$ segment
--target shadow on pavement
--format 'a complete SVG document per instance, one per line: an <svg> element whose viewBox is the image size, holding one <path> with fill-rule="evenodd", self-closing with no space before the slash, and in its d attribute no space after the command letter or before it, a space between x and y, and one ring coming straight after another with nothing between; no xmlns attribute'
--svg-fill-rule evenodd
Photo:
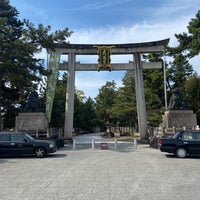
<svg viewBox="0 0 200 200"><path fill-rule="evenodd" d="M167 158L176 159L200 159L200 155L194 156L188 156L185 158L178 158L176 155L172 154L167 154L165 155Z"/></svg>
<svg viewBox="0 0 200 200"><path fill-rule="evenodd" d="M58 153L54 154L50 154L45 157L47 158L63 158L67 156L67 154L61 153ZM45 159L45 158L44 157L44 159Z"/></svg>
<svg viewBox="0 0 200 200"><path fill-rule="evenodd" d="M3 159L22 159L26 158L27 159L32 159L36 157L33 155L1 155L0 160Z"/></svg>
<svg viewBox="0 0 200 200"><path fill-rule="evenodd" d="M37 158L33 155L1 155L0 160L0 164L6 161L4 160L6 159L11 159L9 160L14 159L38 159L53 158L62 158L67 156L67 154L63 153L56 153L54 154L49 154L47 155L43 158Z"/></svg>

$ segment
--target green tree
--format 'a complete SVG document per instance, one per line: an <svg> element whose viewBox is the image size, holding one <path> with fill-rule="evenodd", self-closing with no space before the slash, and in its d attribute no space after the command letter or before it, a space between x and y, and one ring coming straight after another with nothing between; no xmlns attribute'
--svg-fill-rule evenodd
<svg viewBox="0 0 200 200"><path fill-rule="evenodd" d="M185 84L184 91L186 95L186 98L189 106L197 115L197 121L199 125L200 123L200 95L199 91L200 85L200 76L196 73L188 79Z"/></svg>
<svg viewBox="0 0 200 200"><path fill-rule="evenodd" d="M6 126L10 128L14 126L15 119L14 118L17 114L22 108L22 105L29 93L33 90L37 90L39 84L42 79L43 75L47 75L47 71L45 69L43 60L35 57L36 54L40 53L43 48L54 50L54 43L57 42L66 41L66 38L70 36L71 32L66 29L62 31L56 31L53 33L49 33L51 29L50 26L44 28L41 24L36 28L27 20L22 21L18 19L18 13L17 9L11 6L9 0L0 0L0 69L0 114L10 112L9 119L4 119L10 121Z"/></svg>
<svg viewBox="0 0 200 200"><path fill-rule="evenodd" d="M99 125L102 131L105 130L105 124L111 124L113 120L112 116L111 109L114 103L114 101L116 94L116 84L114 81L110 82L107 81L106 84L99 89L99 93L95 99L96 101L96 112L99 123Z"/></svg>
<svg viewBox="0 0 200 200"><path fill-rule="evenodd" d="M15 87L16 84L22 84L20 83L16 80L20 78L18 76L14 76L15 71L13 67L14 64L16 67L17 61L14 57L16 53L18 53L16 49L16 46L21 46L23 52L24 51L23 44L24 43L18 42L18 40L22 34L23 23L18 20L16 16L18 15L18 14L17 10L9 5L9 1L3 0L1 0L0 3L0 45L0 98L0 115L5 114L4 118L6 117L6 113L9 112L13 117L12 109L14 113L16 109L13 110L14 106L12 102L19 98L18 89L20 87ZM20 70L22 66L18 66L17 65L16 70ZM13 98L11 99L12 94L15 94ZM12 107L8 107L10 103L11 103ZM2 125L2 122L2 121L0 121L0 125ZM23 76L23 72L22 75L18 74L19 76ZM0 120L2 119L0 116ZM2 129L2 126L0 128Z"/></svg>
<svg viewBox="0 0 200 200"><path fill-rule="evenodd" d="M196 15L196 17L191 19L187 28L188 28L189 36L187 37L189 41L189 56L192 57L193 57L199 54L200 50L200 10L199 10Z"/></svg>
<svg viewBox="0 0 200 200"><path fill-rule="evenodd" d="M83 113L84 107L84 98L85 100L84 92L76 89L75 91L74 98L74 119L73 124L76 132L80 133L82 130L82 129L84 122L84 111Z"/></svg>
<svg viewBox="0 0 200 200"><path fill-rule="evenodd" d="M95 132L95 129L97 125L97 118L95 110L95 104L91 97L88 97L84 103L83 111L84 115L83 123L82 125L82 129L86 131L87 132Z"/></svg>
<svg viewBox="0 0 200 200"><path fill-rule="evenodd" d="M174 58L173 62L170 63L171 66L168 71L169 77L168 81L168 85L172 84L172 87L169 88L172 89L176 87L180 87L183 91L185 82L193 73L193 69L191 65L189 63L189 59L199 54L200 50L200 9L197 13L195 18L192 18L187 27L188 31L188 33L184 32L179 34L175 34L175 38L176 37L178 41L178 45L175 47L167 47L168 55L173 57Z"/></svg>
<svg viewBox="0 0 200 200"><path fill-rule="evenodd" d="M137 128L137 111L136 104L135 85L135 74L133 70L130 70L126 72L124 77L122 80L122 82L123 86L119 88L117 92L115 97L113 107L112 105L111 111L113 118L116 118L116 122L117 120L119 126L133 126Z"/></svg>
<svg viewBox="0 0 200 200"><path fill-rule="evenodd" d="M76 132L81 133L95 132L96 122L95 103L89 96L86 100L86 98L83 91L75 89L74 104L74 127Z"/></svg>
<svg viewBox="0 0 200 200"><path fill-rule="evenodd" d="M158 126L161 122L162 121L161 116L164 110L165 101L164 92L164 79L163 68L159 69L149 69L143 70L144 86L145 93L145 97L147 112L147 119L149 124L151 125ZM162 60L163 55L160 53L150 53L152 54L144 55L145 60L149 62L159 62L163 63L163 58Z"/></svg>
<svg viewBox="0 0 200 200"><path fill-rule="evenodd" d="M199 54L200 50L200 11L199 9L195 17L196 18L192 18L187 27L188 31L188 33L182 32L184 33L179 34L175 34L175 36L177 39L179 44L178 45L178 46L173 48L172 51L172 52L174 55L183 53L188 57L190 58L195 56Z"/></svg>
<svg viewBox="0 0 200 200"><path fill-rule="evenodd" d="M167 78L168 86L170 89L171 90L178 87L179 88L183 90L184 90L184 86L185 82L193 73L193 69L187 57L181 53L180 54L176 54L172 55L171 53L168 54L173 56L173 59L175 59L171 62L169 64L170 68L169 66L167 73L168 74ZM169 50L169 53L173 48L167 50Z"/></svg>

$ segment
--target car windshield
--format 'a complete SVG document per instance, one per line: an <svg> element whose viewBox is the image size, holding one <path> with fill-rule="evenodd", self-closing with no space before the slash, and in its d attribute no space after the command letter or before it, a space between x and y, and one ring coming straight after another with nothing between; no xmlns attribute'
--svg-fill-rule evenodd
<svg viewBox="0 0 200 200"><path fill-rule="evenodd" d="M180 132L177 133L171 137L174 139L176 139L179 133Z"/></svg>
<svg viewBox="0 0 200 200"><path fill-rule="evenodd" d="M34 138L28 134L26 133L23 134L31 140L34 140Z"/></svg>

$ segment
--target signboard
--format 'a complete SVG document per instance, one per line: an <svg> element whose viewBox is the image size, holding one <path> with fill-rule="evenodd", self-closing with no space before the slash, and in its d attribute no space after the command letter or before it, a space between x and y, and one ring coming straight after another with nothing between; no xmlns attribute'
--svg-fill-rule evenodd
<svg viewBox="0 0 200 200"><path fill-rule="evenodd" d="M98 50L98 67L97 71L106 70L112 71L110 70L112 70L111 65L111 49L115 46L93 46L96 47Z"/></svg>

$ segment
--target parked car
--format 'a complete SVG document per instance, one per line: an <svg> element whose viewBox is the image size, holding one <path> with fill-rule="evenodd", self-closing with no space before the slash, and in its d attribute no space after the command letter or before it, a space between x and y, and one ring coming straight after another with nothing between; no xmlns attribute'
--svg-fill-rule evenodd
<svg viewBox="0 0 200 200"><path fill-rule="evenodd" d="M37 140L31 137L29 134L21 132L0 132L0 155L24 155L28 154L30 155L34 155L38 158L40 158L45 157L48 153L52 153L56 152L56 145L54 141L48 140Z"/></svg>
<svg viewBox="0 0 200 200"><path fill-rule="evenodd" d="M172 137L168 139L164 138L159 139L158 142L158 146L161 152L165 152L175 154L177 157L182 158L183 158L189 155L200 155L200 131L186 130L185 131L181 131L177 133Z"/></svg>

